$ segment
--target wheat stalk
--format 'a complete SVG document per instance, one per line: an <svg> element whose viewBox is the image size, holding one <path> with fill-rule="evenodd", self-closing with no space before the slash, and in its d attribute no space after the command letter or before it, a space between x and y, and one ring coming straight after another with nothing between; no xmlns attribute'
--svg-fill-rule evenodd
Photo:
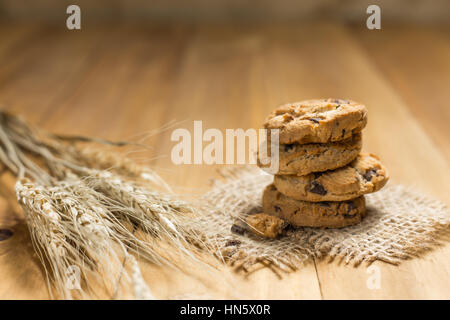
<svg viewBox="0 0 450 320"><path fill-rule="evenodd" d="M179 253L194 258L189 242L201 242L201 236L197 234L191 223L187 223L192 215L196 214L196 208L172 195L170 188L153 170L111 153L95 151L77 146L74 141L98 141L98 139L79 137L61 140L56 136L41 134L16 117L0 111L0 160L18 179L15 188L18 200L24 210L34 247L45 268L47 279L51 279L58 294L65 298L84 297L92 291L87 279L102 274L114 274L112 266L121 264L120 256L129 257L129 252L137 254L153 263L171 265L172 256L161 249L167 245L177 248ZM70 276L66 272L73 265L80 269L84 287L75 295L65 285ZM131 277L135 282L139 279L137 262L133 265ZM116 280L111 276L103 278L105 288ZM127 144L105 141L99 141L114 145Z"/></svg>

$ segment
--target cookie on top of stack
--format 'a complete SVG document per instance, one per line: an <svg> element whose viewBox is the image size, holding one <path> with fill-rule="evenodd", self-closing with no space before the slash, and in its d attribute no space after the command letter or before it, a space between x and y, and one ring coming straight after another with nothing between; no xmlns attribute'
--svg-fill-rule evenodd
<svg viewBox="0 0 450 320"><path fill-rule="evenodd" d="M266 187L263 196L263 207L266 214L278 217L296 226L339 228L359 223L366 214L364 194L375 192L382 188L388 180L388 174L386 169L375 155L361 152L362 143L361 132L367 122L367 111L365 106L354 101L337 99L324 99L320 100L308 100L281 106L271 113L264 123L265 129L279 129L279 171L275 174L273 183Z"/></svg>

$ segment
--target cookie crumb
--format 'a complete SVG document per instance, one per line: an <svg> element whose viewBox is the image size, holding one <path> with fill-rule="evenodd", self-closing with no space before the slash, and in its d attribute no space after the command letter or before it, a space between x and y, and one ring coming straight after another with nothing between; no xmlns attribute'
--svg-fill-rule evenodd
<svg viewBox="0 0 450 320"><path fill-rule="evenodd" d="M263 237L275 239L279 234L281 234L286 224L283 220L277 217L268 215L263 213L259 213L257 214L249 215L246 219L247 224L251 227L248 229L255 234Z"/></svg>

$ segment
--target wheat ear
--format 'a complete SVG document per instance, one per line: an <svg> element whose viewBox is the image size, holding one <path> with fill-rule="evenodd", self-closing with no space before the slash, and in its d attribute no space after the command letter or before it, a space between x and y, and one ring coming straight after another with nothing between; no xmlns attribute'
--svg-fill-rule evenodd
<svg viewBox="0 0 450 320"><path fill-rule="evenodd" d="M51 278L56 287L56 291L61 294L65 298L73 298L73 293L67 285L69 278L67 271L73 266L78 266L82 264L78 250L67 242L65 230L62 226L63 222L61 216L56 208L52 205L52 200L48 193L46 188L35 184L26 179L22 179L16 182L15 187L17 198L25 213L33 244L39 257L43 264L47 275L47 279ZM83 291L79 293L83 296Z"/></svg>

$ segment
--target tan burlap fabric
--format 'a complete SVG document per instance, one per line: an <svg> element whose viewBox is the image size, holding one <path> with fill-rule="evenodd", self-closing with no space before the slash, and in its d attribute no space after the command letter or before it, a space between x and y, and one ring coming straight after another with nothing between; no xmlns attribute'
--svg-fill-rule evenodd
<svg viewBox="0 0 450 320"><path fill-rule="evenodd" d="M263 239L252 235L248 232L241 236L230 231L232 226L237 221L244 219L247 214L262 212L261 199L263 188L273 181L273 177L254 167L226 172L222 181L214 181L214 186L202 199L209 207L202 216L196 219L195 224L206 236L205 242L213 246L216 253L234 266L242 270L247 270L259 263L289 271L297 269L304 262L312 258L327 258L331 260L337 259L357 266L362 262L371 262L379 259L397 265L401 260L417 256L432 247L449 234L450 228L450 211L444 204L403 186L390 183L380 191L366 196L367 216L359 225L339 229L302 228L295 230L288 230L286 235L276 240Z"/></svg>

